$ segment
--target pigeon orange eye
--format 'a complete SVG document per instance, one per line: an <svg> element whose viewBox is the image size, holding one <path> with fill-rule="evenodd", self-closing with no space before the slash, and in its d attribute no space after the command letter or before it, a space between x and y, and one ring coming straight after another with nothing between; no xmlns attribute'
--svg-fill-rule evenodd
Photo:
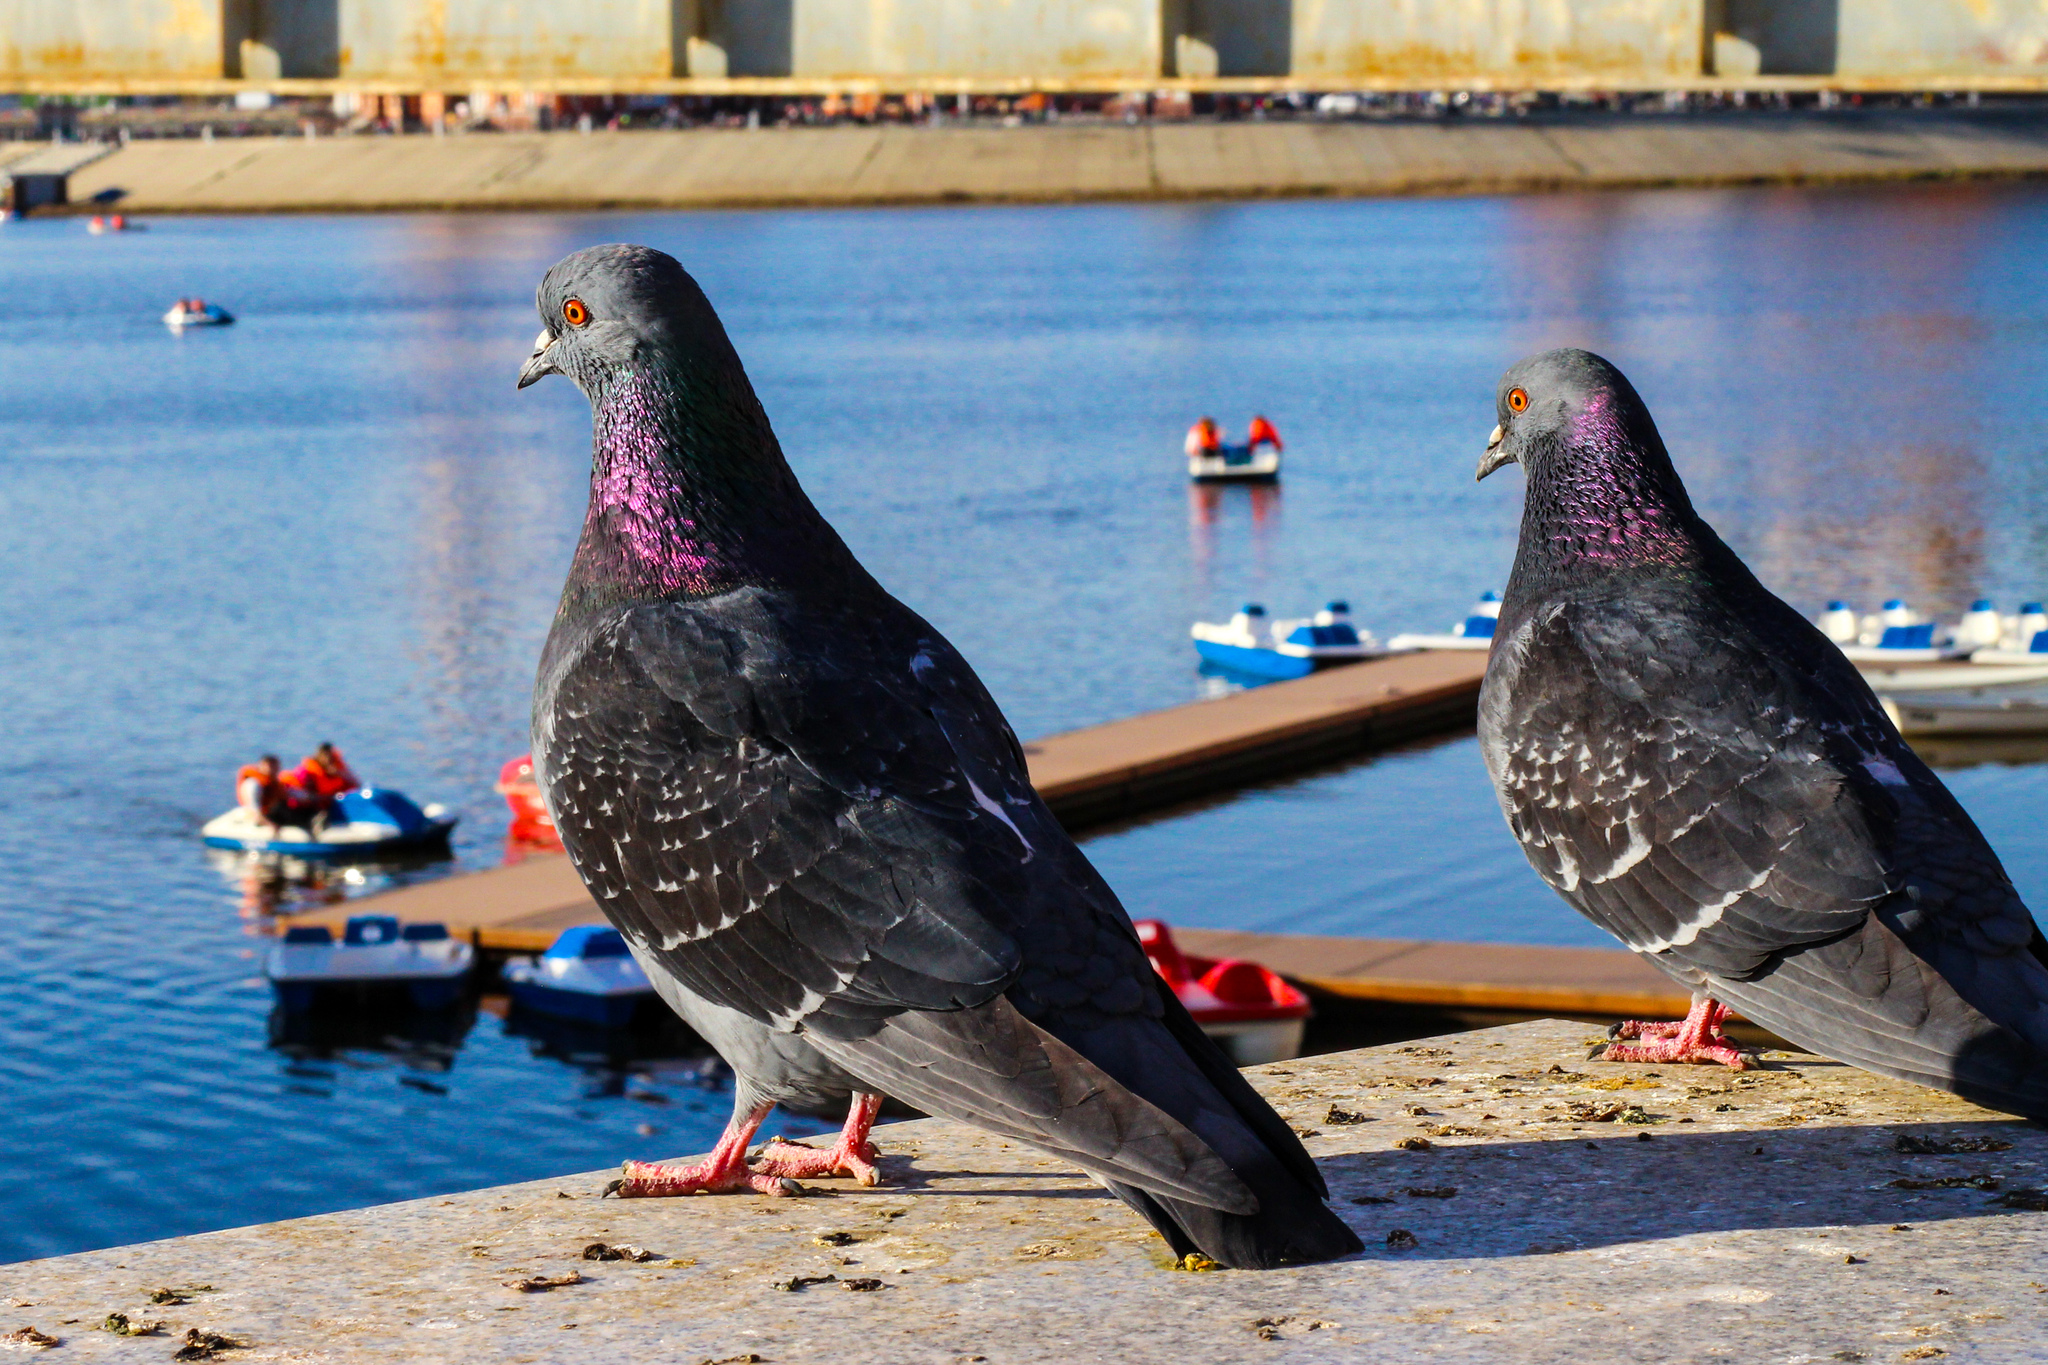
<svg viewBox="0 0 2048 1365"><path fill-rule="evenodd" d="M1512 412L1518 414L1524 412L1530 403L1525 390L1519 387L1511 389L1507 397L1507 405Z"/></svg>
<svg viewBox="0 0 2048 1365"><path fill-rule="evenodd" d="M563 304L563 316L570 325L580 327L589 321L589 312L580 299L570 298Z"/></svg>

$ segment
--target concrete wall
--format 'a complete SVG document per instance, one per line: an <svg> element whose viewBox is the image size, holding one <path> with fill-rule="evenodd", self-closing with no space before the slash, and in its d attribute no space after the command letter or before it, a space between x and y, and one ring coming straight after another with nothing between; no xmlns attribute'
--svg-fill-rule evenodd
<svg viewBox="0 0 2048 1365"><path fill-rule="evenodd" d="M441 80L458 87L466 83L579 78L664 79L673 75L671 0L339 0L339 74L363 80Z"/></svg>
<svg viewBox="0 0 2048 1365"><path fill-rule="evenodd" d="M107 73L146 73L168 79L203 79L221 75L223 34L220 0L0 0L0 78L90 78Z"/></svg>
<svg viewBox="0 0 2048 1365"><path fill-rule="evenodd" d="M1330 81L1412 80L1453 86L1466 83L1583 79L1654 85L1662 80L1698 76L1701 69L1704 0L1293 0L1291 76Z"/></svg>
<svg viewBox="0 0 2048 1365"><path fill-rule="evenodd" d="M795 0L790 74L815 77L859 76L1058 77L1070 79L1149 79L1161 73L1162 26L1158 0Z"/></svg>
<svg viewBox="0 0 2048 1365"><path fill-rule="evenodd" d="M1836 75L1863 76L1903 74L1938 82L1942 77L1997 76L2048 76L2048 0L1839 0Z"/></svg>

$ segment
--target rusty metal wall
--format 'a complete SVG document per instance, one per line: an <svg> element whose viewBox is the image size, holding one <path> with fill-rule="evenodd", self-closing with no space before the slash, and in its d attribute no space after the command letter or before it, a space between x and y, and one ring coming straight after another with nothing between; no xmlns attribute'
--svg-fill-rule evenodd
<svg viewBox="0 0 2048 1365"><path fill-rule="evenodd" d="M795 0L790 74L801 77L900 76L959 77L1041 77L1084 80L1156 78L1161 72L1161 22L1159 0Z"/></svg>
<svg viewBox="0 0 2048 1365"><path fill-rule="evenodd" d="M339 11L339 75L362 80L443 81L458 88L466 84L592 78L632 81L671 77L671 0L341 0Z"/></svg>
<svg viewBox="0 0 2048 1365"><path fill-rule="evenodd" d="M1696 78L1701 74L1704 0L1294 0L1290 76L1341 84L1344 80L1436 82L1448 86L1592 80L1653 86L1672 79Z"/></svg>
<svg viewBox="0 0 2048 1365"><path fill-rule="evenodd" d="M1900 76L1937 82L1944 77L2048 77L2048 0L1826 0L1838 8L1835 74L1843 76Z"/></svg>
<svg viewBox="0 0 2048 1365"><path fill-rule="evenodd" d="M168 79L219 78L223 68L222 12L219 0L0 0L0 78L90 78L110 73L158 76Z"/></svg>

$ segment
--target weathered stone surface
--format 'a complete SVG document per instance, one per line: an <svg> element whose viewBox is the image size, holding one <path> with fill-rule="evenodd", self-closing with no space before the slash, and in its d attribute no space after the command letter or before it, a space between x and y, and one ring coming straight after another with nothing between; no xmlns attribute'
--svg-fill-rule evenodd
<svg viewBox="0 0 2048 1365"><path fill-rule="evenodd" d="M1762 1072L1585 1063L1586 1026L1550 1021L1260 1068L1254 1078L1306 1138L1369 1251L1353 1262L1266 1273L1173 1271L1161 1242L1109 1195L1030 1151L936 1120L881 1129L891 1186L793 1199L598 1200L607 1172L0 1267L0 1334L31 1326L65 1341L55 1360L163 1360L196 1328L248 1342L224 1360L953 1362L1118 1361L2032 1361L2048 1354L2048 1217L2026 1193L2048 1183L2048 1133L1957 1100L1806 1057L1777 1055ZM100 1326L111 1313L166 1323L163 1335L118 1337ZM658 1252L648 1261L583 1259L594 1241ZM1941 1154L1901 1152L1899 1137L1985 1149ZM519 1284L581 1278L530 1292Z"/></svg>

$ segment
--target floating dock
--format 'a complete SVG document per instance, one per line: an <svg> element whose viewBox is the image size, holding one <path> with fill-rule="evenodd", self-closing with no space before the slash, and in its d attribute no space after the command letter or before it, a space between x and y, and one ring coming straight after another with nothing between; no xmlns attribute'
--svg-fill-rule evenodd
<svg viewBox="0 0 2048 1365"><path fill-rule="evenodd" d="M1485 654L1441 650L1389 657L1035 741L1024 746L1037 787L1065 824L1077 829L1472 723ZM1616 950L1354 939L1175 928L1183 947L1199 955L1259 960L1313 992L1326 1019L1366 1012L1436 1025L1553 1016L1593 1019L1682 1017L1689 996L1632 953ZM566 858L543 853L513 865L381 893L286 921L339 928L351 914L382 913L407 921L438 920L488 953L539 953L564 929L605 920Z"/></svg>
<svg viewBox="0 0 2048 1365"><path fill-rule="evenodd" d="M67 196L76 211L117 209L129 214L502 209L630 209L1487 194L1578 189L2042 176L2048 173L2048 124L2031 109L1988 108L1494 119L1051 124L1025 128L874 126L395 137L140 139L72 176Z"/></svg>
<svg viewBox="0 0 2048 1365"><path fill-rule="evenodd" d="M1130 1211L1078 1173L1019 1145L936 1119L878 1127L884 1187L815 1182L830 1197L600 1200L609 1170L0 1267L5 1329L59 1339L51 1360L165 1360L182 1342L226 1338L220 1360L462 1362L836 1362L847 1365L1133 1361L1449 1361L1529 1365L1722 1360L2038 1360L2048 1233L2048 1132L1950 1097L1806 1056L1777 1056L1761 1071L1584 1064L1583 1025L1532 1023L1254 1069L1247 1074L1305 1141L1366 1252L1346 1262L1273 1271L1189 1273L1170 1268L1165 1244ZM135 1340L102 1329L115 1313L160 1332ZM650 1252L646 1261L586 1259L597 1246Z"/></svg>

